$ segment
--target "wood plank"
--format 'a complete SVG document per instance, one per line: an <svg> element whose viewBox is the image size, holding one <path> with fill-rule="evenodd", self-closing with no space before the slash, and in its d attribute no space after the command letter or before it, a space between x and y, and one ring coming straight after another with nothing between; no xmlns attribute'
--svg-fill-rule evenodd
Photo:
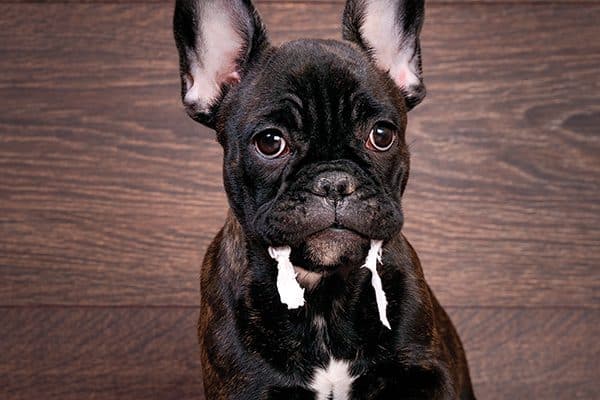
<svg viewBox="0 0 600 400"><path fill-rule="evenodd" d="M0 304L120 304L189 305L198 304L197 275L203 252L225 215L226 205L220 175L221 151L210 133L187 119L179 103L176 54L171 35L171 4L3 4L0 10L0 170ZM428 100L411 115L408 136L412 142L413 164L405 205L408 235L422 258L428 279L444 305L530 306L547 305L598 307L600 250L600 134L600 90L596 67L600 64L600 6L541 5L429 6L423 40L425 73L429 90ZM339 4L281 3L261 6L275 42L306 36L338 37Z"/></svg>
<svg viewBox="0 0 600 400"><path fill-rule="evenodd" d="M470 297L477 304L551 304L599 306L600 289L600 181L600 81L597 73L600 57L600 26L587 17L598 20L600 9L549 5L542 7L465 7L453 12L446 8L431 8L424 36L424 63L429 86L429 99L413 113L408 135L413 137L412 154L412 179L407 190L407 231L421 257L431 284L442 299L453 303L458 292L464 305Z"/></svg>
<svg viewBox="0 0 600 400"><path fill-rule="evenodd" d="M203 398L201 376L195 328L198 311L193 309L143 309L61 308L23 309L15 308L0 311L1 330L0 337L0 390L3 399L75 399L79 398L110 399L170 399Z"/></svg>
<svg viewBox="0 0 600 400"><path fill-rule="evenodd" d="M201 398L201 384L195 328L198 311L192 308L13 308L0 311L0 390L6 400L46 398L67 400L79 398L110 399L162 399ZM463 338L470 364L476 393L481 399L593 399L600 389L600 382L597 378L597 361L600 354L597 338L600 333L600 311L561 310L451 309L451 314Z"/></svg>
<svg viewBox="0 0 600 400"><path fill-rule="evenodd" d="M476 394L479 399L594 399L600 392L600 381L598 377L598 360L600 356L600 346L597 339L600 332L600 314L599 310L551 309L473 309L448 309L449 313L458 330L466 350Z"/></svg>

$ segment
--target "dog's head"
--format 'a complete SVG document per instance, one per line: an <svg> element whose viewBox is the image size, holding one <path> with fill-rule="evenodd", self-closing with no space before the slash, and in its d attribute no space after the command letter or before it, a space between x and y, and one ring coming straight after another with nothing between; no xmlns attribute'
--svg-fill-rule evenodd
<svg viewBox="0 0 600 400"><path fill-rule="evenodd" d="M423 20L424 1L392 0L348 0L343 17L343 41L299 40L276 47L270 44L259 15L249 0L177 0L174 20L175 36L180 56L183 104L191 118L216 130L218 139L224 148L224 182L231 206L247 234L268 246L291 245L294 262L309 269L328 270L364 259L370 240L386 240L398 233L402 225L401 197L409 174L409 155L405 139L406 113L426 95L421 74L419 35Z"/></svg>

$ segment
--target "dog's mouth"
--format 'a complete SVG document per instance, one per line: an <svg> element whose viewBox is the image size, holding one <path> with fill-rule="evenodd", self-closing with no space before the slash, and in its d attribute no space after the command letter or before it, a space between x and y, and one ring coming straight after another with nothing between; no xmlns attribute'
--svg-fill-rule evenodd
<svg viewBox="0 0 600 400"><path fill-rule="evenodd" d="M326 276L339 272L346 273L354 267L360 266L369 249L370 238L354 230L337 223L309 235L297 246L292 247L291 259L294 264L301 267L305 271Z"/></svg>
<svg viewBox="0 0 600 400"><path fill-rule="evenodd" d="M351 242L360 241L361 239L368 240L366 236L355 230L344 226L338 223L334 223L333 225L309 235L305 240L305 242L309 242L320 241L334 243L332 244L343 242Z"/></svg>
<svg viewBox="0 0 600 400"><path fill-rule="evenodd" d="M279 293L281 301L288 306L288 309L294 309L305 305L305 289L311 290L315 288L326 274L331 274L331 270L312 271L293 264L291 256L292 250L288 245L276 248L270 246L268 250L270 256L277 261L278 274L277 277L277 289ZM386 313L387 305L387 299L382 287L382 283L377 270L377 263L381 262L383 241L379 240L370 240L366 257L362 266L368 269L371 273L371 283L375 292L377 306L381 322L389 329L391 329ZM332 235L337 238L340 235L348 235L347 230L333 228L333 234L329 228L323 235ZM354 236L356 234L351 231L350 235Z"/></svg>

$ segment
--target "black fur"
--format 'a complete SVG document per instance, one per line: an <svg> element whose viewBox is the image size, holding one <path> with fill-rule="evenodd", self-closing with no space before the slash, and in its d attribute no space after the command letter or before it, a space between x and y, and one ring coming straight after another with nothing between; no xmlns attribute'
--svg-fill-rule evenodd
<svg viewBox="0 0 600 400"><path fill-rule="evenodd" d="M473 399L467 364L460 341L451 323L426 284L418 258L401 231L403 218L401 200L409 174L409 154L404 135L408 109L422 98L424 90L415 96L399 88L385 71L378 69L360 32L365 1L348 1L343 26L347 42L324 40L298 40L276 48L269 45L263 25L250 1L213 2L239 8L236 14L248 16L237 26L244 40L237 61L241 82L224 86L207 114L188 109L193 118L214 128L225 151L223 172L225 187L232 211L225 225L207 251L201 277L202 306L199 330L205 388L207 399L315 399L311 384L316 368L325 368L331 358L349 361L353 378L351 399ZM291 311L281 302L275 284L277 268L267 252L269 246L291 245L293 263L321 277L307 288L305 306ZM197 41L200 2L179 0L175 6L175 35L180 53L182 76L190 68L185 51L201 46ZM393 330L389 330L380 323L369 271L361 267L372 239L384 240L383 260L379 270L388 302L387 314ZM257 152L254 143L256 135L268 129L277 129L289 145L289 152L276 159L266 159ZM418 37L423 15L423 2L395 1L404 14L397 24ZM366 146L372 127L381 122L395 129L395 140L390 150L380 153ZM345 194L315 191L319 179L335 180L342 176L353 189ZM324 262L330 245L340 252L333 261Z"/></svg>

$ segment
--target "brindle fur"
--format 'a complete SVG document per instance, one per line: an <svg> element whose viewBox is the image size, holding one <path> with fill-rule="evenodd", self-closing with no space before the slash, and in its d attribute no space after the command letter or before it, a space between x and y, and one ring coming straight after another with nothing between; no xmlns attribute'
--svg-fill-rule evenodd
<svg viewBox="0 0 600 400"><path fill-rule="evenodd" d="M425 281L420 262L413 248L402 234L398 234L386 247L383 266L379 268L386 290L391 296L390 308L397 308L401 311L390 319L399 322L398 330L406 332L397 338L392 348L386 349L385 353L396 356L390 361L398 366L385 374L405 370L398 375L405 375L398 384L390 388L381 388L369 381L372 376L382 371L372 371L356 381L354 399L426 398L431 399L474 399L465 356L460 340L450 320ZM240 310L239 303L248 303L250 274L247 263L246 238L235 216L230 213L224 226L208 248L201 271L201 315L198 326L205 391L208 399L314 399L314 394L303 387L273 387L274 381L265 382L263 377L279 374L246 345L251 341L237 323L236 314ZM325 334L329 338L342 338L351 335L343 318L338 315L329 320ZM368 274L362 273L349 286L367 288ZM323 343L317 341L304 350L318 352ZM403 289L401 305L392 286ZM310 323L306 321L305 331L311 332ZM269 332L276 337L282 332ZM375 316L370 323L378 324ZM260 325L260 317L254 322Z"/></svg>
<svg viewBox="0 0 600 400"><path fill-rule="evenodd" d="M201 273L201 312L198 330L207 400L316 399L313 385L315 371L325 368L332 359L347 361L352 382L350 400L423 399L474 399L464 352L455 329L425 281L418 257L402 233L403 217L401 202L409 175L410 159L405 134L408 110L420 102L426 93L421 75L419 34L424 15L423 0L348 0L344 20L345 41L323 40L299 40L276 47L270 44L260 18L250 0L177 0L174 27L180 59L183 100L190 117L215 129L224 151L223 180L232 212L207 251ZM292 264L321 277L306 289L304 307L290 310L281 302L276 286L277 264L268 256L268 247L290 245ZM409 59L414 70L410 86L378 64L362 25L372 15L370 25L385 20L392 30L389 36L392 50ZM388 302L387 314L392 330L381 325L369 270L360 267L368 251L369 240L383 240L382 262L378 270ZM273 130L289 144L289 151L271 159L260 154L254 140L259 135ZM384 122L395 138L387 151L377 152L367 146L370 132ZM238 35L239 43L213 43L203 28L205 22L215 30L226 30L231 23L231 36ZM222 76L219 95L214 98L203 98L201 92L189 89L195 83L211 84ZM219 69L216 76L200 74L205 64ZM384 6L396 5L395 19L391 21ZM334 184L326 191L314 190L324 180ZM384 15L375 14L370 2L377 2ZM219 54L219 50L238 44L240 49ZM215 17L227 16L220 25L209 24Z"/></svg>

